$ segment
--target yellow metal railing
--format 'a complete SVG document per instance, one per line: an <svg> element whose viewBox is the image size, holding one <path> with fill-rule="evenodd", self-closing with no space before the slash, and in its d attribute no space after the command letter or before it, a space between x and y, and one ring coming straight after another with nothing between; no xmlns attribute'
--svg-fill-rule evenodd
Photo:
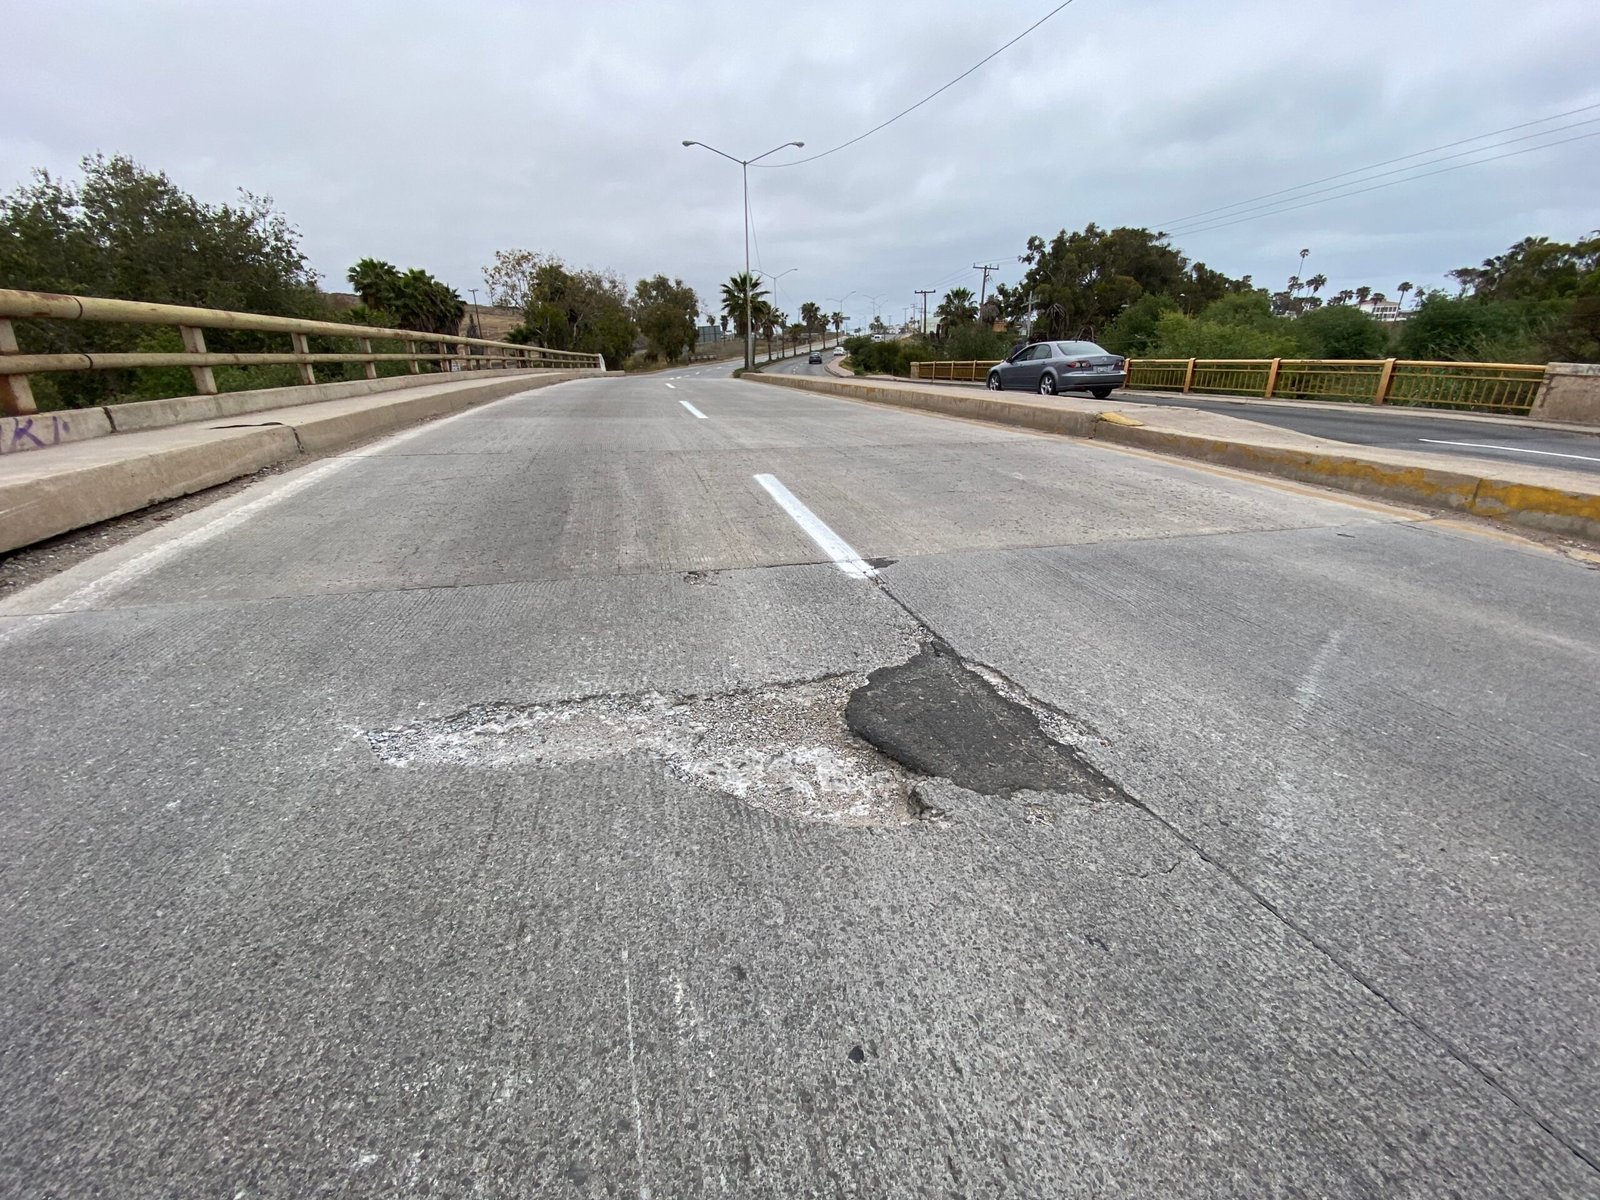
<svg viewBox="0 0 1600 1200"><path fill-rule="evenodd" d="M296 365L300 384L314 384L317 364L363 363L367 379L377 378L377 363L404 362L417 374L422 363L436 364L442 370L521 369L567 367L604 368L600 355L428 332L102 298L0 289L0 415L25 415L37 411L28 376L58 372L169 367L190 367L197 393L209 396L218 392L213 367L224 366ZM181 352L53 353L31 354L19 350L13 319L61 320L177 327L185 349ZM223 353L206 351L203 331L209 329L288 334L291 349L285 352ZM360 351L312 352L310 338L357 339ZM373 342L403 343L404 351L376 352Z"/></svg>
<svg viewBox="0 0 1600 1200"><path fill-rule="evenodd" d="M1542 365L1403 360L1185 359L1129 359L1127 388L1138 389L1443 408L1525 415L1532 407L1546 370Z"/></svg>
<svg viewBox="0 0 1600 1200"><path fill-rule="evenodd" d="M986 378L988 369L996 365L996 360L928 360L911 363L911 379L975 381Z"/></svg>

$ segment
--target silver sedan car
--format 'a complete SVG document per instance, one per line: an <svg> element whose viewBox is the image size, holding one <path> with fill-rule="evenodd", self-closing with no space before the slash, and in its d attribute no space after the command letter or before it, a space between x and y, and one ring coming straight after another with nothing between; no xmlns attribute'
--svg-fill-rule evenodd
<svg viewBox="0 0 1600 1200"><path fill-rule="evenodd" d="M1083 341L1048 341L1029 344L1016 351L1006 360L991 368L986 379L989 390L1021 389L1052 395L1062 391L1087 391L1096 398L1106 398L1113 389L1126 384L1125 360L1094 343Z"/></svg>

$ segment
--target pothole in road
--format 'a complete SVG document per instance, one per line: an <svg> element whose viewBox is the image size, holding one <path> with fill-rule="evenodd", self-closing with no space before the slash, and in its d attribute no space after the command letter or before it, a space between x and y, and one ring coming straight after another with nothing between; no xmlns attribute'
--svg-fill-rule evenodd
<svg viewBox="0 0 1600 1200"><path fill-rule="evenodd" d="M913 660L866 675L844 675L710 696L616 695L537 705L485 704L449 716L364 734L379 760L399 768L452 764L488 768L570 765L629 754L646 754L677 779L727 795L773 815L850 826L889 825L942 815L926 798L926 782L939 777L971 792L1012 797L1017 792L1066 792L1095 799L1115 797L1115 789L1059 739L1066 727L996 676L967 666L941 648L925 647Z"/></svg>

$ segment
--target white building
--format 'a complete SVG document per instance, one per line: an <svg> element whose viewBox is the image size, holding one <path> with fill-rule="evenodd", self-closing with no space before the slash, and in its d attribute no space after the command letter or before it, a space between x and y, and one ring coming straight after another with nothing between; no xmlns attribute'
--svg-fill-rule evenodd
<svg viewBox="0 0 1600 1200"><path fill-rule="evenodd" d="M1382 297L1375 297L1363 302L1356 303L1356 307L1378 321L1386 323L1397 323L1405 319L1399 303Z"/></svg>

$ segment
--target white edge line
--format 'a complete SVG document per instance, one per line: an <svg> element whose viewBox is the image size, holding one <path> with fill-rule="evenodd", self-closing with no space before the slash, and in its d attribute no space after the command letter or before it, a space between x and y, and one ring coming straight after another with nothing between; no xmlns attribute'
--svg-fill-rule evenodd
<svg viewBox="0 0 1600 1200"><path fill-rule="evenodd" d="M856 578L869 579L877 574L876 570L862 559L857 552L771 474L756 474L754 478L840 570Z"/></svg>
<svg viewBox="0 0 1600 1200"><path fill-rule="evenodd" d="M1577 460L1591 462L1600 462L1600 457L1587 456L1491 444L1433 439L1417 439L1423 443L1462 447L1495 449L1499 451L1520 453Z"/></svg>
<svg viewBox="0 0 1600 1200"><path fill-rule="evenodd" d="M701 419L708 419L707 416L691 403L686 400L680 400L679 403L691 414L695 417Z"/></svg>
<svg viewBox="0 0 1600 1200"><path fill-rule="evenodd" d="M49 613L56 614L80 610L131 584L169 558L211 540L352 464L420 435L499 403L528 395L522 392L436 420L429 421L358 448L358 452L336 456L280 483L270 491L186 532L177 535L122 563L105 574L80 587L50 606Z"/></svg>

